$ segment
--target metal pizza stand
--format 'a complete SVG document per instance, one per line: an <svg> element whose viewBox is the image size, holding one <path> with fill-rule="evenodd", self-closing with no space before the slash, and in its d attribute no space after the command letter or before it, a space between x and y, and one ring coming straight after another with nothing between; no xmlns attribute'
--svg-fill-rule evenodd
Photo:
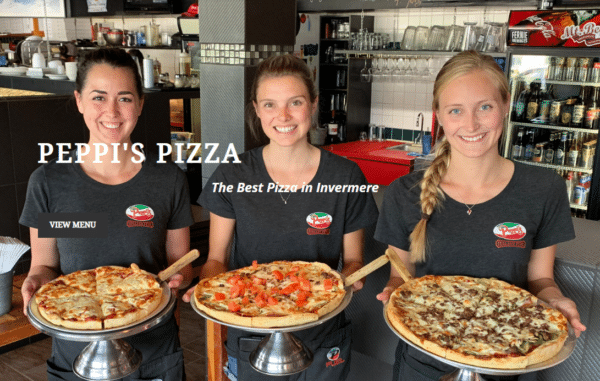
<svg viewBox="0 0 600 381"><path fill-rule="evenodd" d="M339 306L327 314L312 322L288 327L258 328L244 326L222 321L207 314L198 308L193 296L190 303L193 309L204 318L226 326L253 333L264 334L266 335L250 355L250 365L260 373L276 376L286 376L303 371L310 366L313 360L313 354L292 332L312 328L324 323L342 312L350 302L352 295L352 286L345 286L346 293Z"/></svg>
<svg viewBox="0 0 600 381"><path fill-rule="evenodd" d="M396 330L390 322L386 313L389 301L384 305L383 312L384 318L388 326L398 337L409 345L423 353L443 363L458 368L454 371L439 378L439 381L483 381L481 374L493 376L513 376L543 370L558 365L569 357L575 348L576 342L576 337L572 326L568 323L568 336L562 348L557 355L543 362L533 364L521 369L500 369L474 366L446 359L428 351L415 344ZM401 262L394 266L399 272L405 282L410 282L413 278ZM394 260L393 255L390 260ZM388 249L388 252L392 251Z"/></svg>
<svg viewBox="0 0 600 381"><path fill-rule="evenodd" d="M167 280L183 267L197 258L199 254L197 250L193 250L159 274L157 279L160 283L162 290L161 302L153 312L143 320L124 326L110 329L96 330L81 330L71 329L56 325L45 319L40 313L34 295L30 300L27 307L28 319L33 326L40 331L50 336L65 340L89 343L76 358L73 364L73 371L78 377L88 380L114 380L126 377L138 369L143 360L141 352L134 348L123 339L140 333L154 327L169 318L175 306L177 300L176 296L168 286Z"/></svg>
<svg viewBox="0 0 600 381"><path fill-rule="evenodd" d="M191 304L194 310L203 317L219 324L254 333L267 334L249 356L250 364L258 372L274 376L285 376L301 372L308 368L313 360L313 354L292 332L312 328L324 323L342 312L350 302L352 297L352 284L384 265L389 261L395 266L394 261L389 258L387 253L371 262L344 279L346 293L340 305L329 313L321 317L316 321L289 327L261 328L255 328L237 325L219 320L208 315L197 307L195 300L192 296Z"/></svg>

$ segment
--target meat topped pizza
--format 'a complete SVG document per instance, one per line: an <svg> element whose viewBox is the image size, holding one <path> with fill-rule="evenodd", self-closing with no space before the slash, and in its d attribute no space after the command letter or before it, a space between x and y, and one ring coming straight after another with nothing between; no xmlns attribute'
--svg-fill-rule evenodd
<svg viewBox="0 0 600 381"><path fill-rule="evenodd" d="M339 306L345 295L344 283L340 275L325 264L317 262L289 261L278 261L270 263L259 264L254 260L253 265L217 275L211 278L201 280L195 288L194 297L197 307L208 315L224 322L241 326L267 328L293 326L315 321Z"/></svg>
<svg viewBox="0 0 600 381"><path fill-rule="evenodd" d="M97 330L120 327L131 324L144 319L156 309L162 300L162 288L152 275L140 269L136 264L132 264L130 268L115 266L105 266L94 269L77 271L67 275L63 275L43 285L35 294L35 301L41 316L51 323L71 329L82 330Z"/></svg>
<svg viewBox="0 0 600 381"><path fill-rule="evenodd" d="M544 361L554 356L561 350L568 335L567 319L558 311L540 304L535 296L524 290L500 280L476 278L461 276L435 276L429 275L403 284L392 293L385 312L389 322L396 331L416 345L438 356L454 361L474 366L501 369L516 369Z"/></svg>

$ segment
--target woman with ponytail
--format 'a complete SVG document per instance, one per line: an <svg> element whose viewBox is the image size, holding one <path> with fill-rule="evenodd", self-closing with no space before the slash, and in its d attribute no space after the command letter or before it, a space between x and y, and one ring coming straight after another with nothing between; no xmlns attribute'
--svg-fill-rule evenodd
<svg viewBox="0 0 600 381"><path fill-rule="evenodd" d="M565 184L562 178L550 170L517 163L502 157L498 145L510 107L510 94L505 74L490 56L470 51L460 53L448 61L440 71L435 81L432 107L445 136L436 144L434 160L425 171L416 171L393 182L386 191L375 235L376 239L389 245L403 261L413 276L436 275L461 275L485 278L494 277L526 289L562 312L569 320L578 336L585 329L573 301L564 297L554 281L553 270L557 244L575 238ZM454 369L408 346L402 340L397 348L393 380L437 380ZM391 292L404 282L392 267L391 279L377 298L384 302L388 300ZM517 241L505 239L499 231L517 226L523 234ZM513 378L484 376L484 380L536 380L535 372Z"/></svg>

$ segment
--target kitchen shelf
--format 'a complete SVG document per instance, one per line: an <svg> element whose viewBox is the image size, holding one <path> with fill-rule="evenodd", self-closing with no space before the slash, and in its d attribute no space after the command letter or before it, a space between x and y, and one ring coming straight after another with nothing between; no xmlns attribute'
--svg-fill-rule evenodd
<svg viewBox="0 0 600 381"><path fill-rule="evenodd" d="M600 87L600 83L589 82L571 81L554 80L540 79L536 79L531 81L534 82L539 83L543 82L547 84L569 85L576 86L585 86Z"/></svg>
<svg viewBox="0 0 600 381"><path fill-rule="evenodd" d="M598 134L598 130L595 129L579 128L560 126L556 125L542 124L523 122L517 122L511 121L510 124L517 125L527 127L542 128L547 129L567 131L587 133Z"/></svg>
<svg viewBox="0 0 600 381"><path fill-rule="evenodd" d="M516 162L517 162L529 165L543 167L556 170L564 170L578 172L586 173L590 174L593 173L593 169L584 168L578 167L572 167L568 166L558 165L543 163L534 162L530 161L518 160L512 159Z"/></svg>
<svg viewBox="0 0 600 381"><path fill-rule="evenodd" d="M361 58L372 56L380 55L397 56L453 56L461 52L441 51L431 51L421 50L417 51L401 50L354 50L338 49L334 52L337 54L345 54L349 56L355 56ZM483 52L483 54L489 55L493 57L505 58L507 53Z"/></svg>

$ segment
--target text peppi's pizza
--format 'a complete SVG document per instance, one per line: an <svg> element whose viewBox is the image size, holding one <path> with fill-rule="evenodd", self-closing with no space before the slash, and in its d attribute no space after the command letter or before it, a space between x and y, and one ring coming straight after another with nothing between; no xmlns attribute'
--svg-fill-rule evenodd
<svg viewBox="0 0 600 381"><path fill-rule="evenodd" d="M152 275L142 270L133 263L130 268L115 266L106 266L88 270L77 271L67 275L63 275L43 285L35 294L35 301L41 316L51 323L71 329L82 330L97 330L120 327L140 321L149 316L159 305L162 299L163 290L159 284Z"/></svg>
<svg viewBox="0 0 600 381"><path fill-rule="evenodd" d="M332 311L340 305L345 295L344 283L340 275L325 264L317 262L289 261L279 261L261 264L254 261L253 265L217 275L211 278L201 280L195 289L194 294L197 307L208 315L224 322L239 326L265 328L295 326L318 320L322 316Z"/></svg>
<svg viewBox="0 0 600 381"><path fill-rule="evenodd" d="M475 278L460 276L435 276L429 275L403 284L392 293L385 312L389 322L396 331L416 345L438 356L454 361L474 366L499 369L518 369L550 359L561 350L568 335L567 319L558 311L538 303L538 299L527 291L499 280Z"/></svg>

